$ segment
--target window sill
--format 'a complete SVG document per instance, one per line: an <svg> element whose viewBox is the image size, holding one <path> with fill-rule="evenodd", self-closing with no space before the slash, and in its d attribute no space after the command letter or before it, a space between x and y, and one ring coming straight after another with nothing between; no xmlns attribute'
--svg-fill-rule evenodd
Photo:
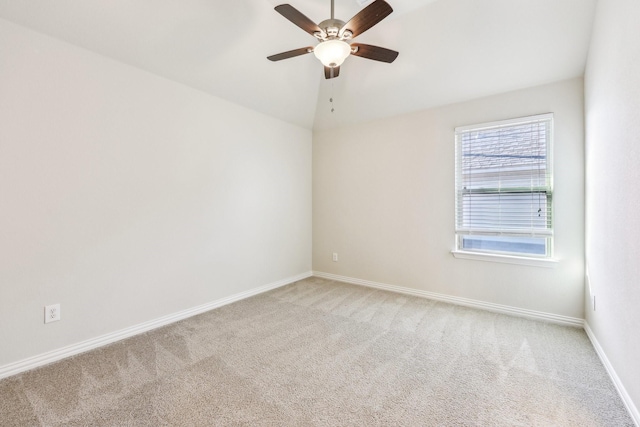
<svg viewBox="0 0 640 427"><path fill-rule="evenodd" d="M557 265L558 261L557 259L549 258L533 258L509 255L494 254L453 250L451 252L455 258L483 261L503 263L542 267L549 268L553 268Z"/></svg>

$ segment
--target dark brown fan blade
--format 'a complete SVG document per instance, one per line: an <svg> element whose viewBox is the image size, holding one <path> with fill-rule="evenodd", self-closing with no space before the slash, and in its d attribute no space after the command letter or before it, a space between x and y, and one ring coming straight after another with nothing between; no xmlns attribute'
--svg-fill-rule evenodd
<svg viewBox="0 0 640 427"><path fill-rule="evenodd" d="M269 56L266 58L272 61L277 61L294 57L302 55L309 53L313 51L313 47L304 47L306 48L301 48Z"/></svg>
<svg viewBox="0 0 640 427"><path fill-rule="evenodd" d="M384 48L376 46L365 44L355 43L351 44L352 51L352 55L374 60L388 63L392 63L396 59L399 54L399 52Z"/></svg>
<svg viewBox="0 0 640 427"><path fill-rule="evenodd" d="M334 78L339 76L340 67L338 66L333 68L325 66L324 69L325 79L329 79Z"/></svg>
<svg viewBox="0 0 640 427"><path fill-rule="evenodd" d="M356 37L372 27L394 11L391 6L383 0L376 0L353 17L346 23L340 31L341 34L348 29L352 34L352 37Z"/></svg>
<svg viewBox="0 0 640 427"><path fill-rule="evenodd" d="M305 31L313 36L315 32L321 32L320 27L303 14L296 9L292 6L288 4L283 4L275 7L275 10L290 21Z"/></svg>

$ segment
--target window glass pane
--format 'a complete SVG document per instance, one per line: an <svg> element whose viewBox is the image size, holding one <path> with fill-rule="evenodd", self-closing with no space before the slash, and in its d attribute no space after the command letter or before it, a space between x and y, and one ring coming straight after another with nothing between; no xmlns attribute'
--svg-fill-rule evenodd
<svg viewBox="0 0 640 427"><path fill-rule="evenodd" d="M546 238L540 238L514 237L504 236L462 236L462 249L477 251L496 252L500 252L516 254L544 255L547 253L546 248Z"/></svg>
<svg viewBox="0 0 640 427"><path fill-rule="evenodd" d="M546 160L546 139L548 128L547 122L536 122L519 125L512 125L503 127L466 132L462 134L463 170L468 173L480 172L485 173L517 173L517 171L534 171L539 172L541 177L545 176Z"/></svg>

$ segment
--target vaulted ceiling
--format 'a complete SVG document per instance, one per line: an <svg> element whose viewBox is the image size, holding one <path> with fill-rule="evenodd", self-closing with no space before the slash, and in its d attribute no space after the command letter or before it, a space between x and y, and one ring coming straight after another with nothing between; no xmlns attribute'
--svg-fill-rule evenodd
<svg viewBox="0 0 640 427"><path fill-rule="evenodd" d="M596 0L387 0L395 10L390 16L357 38L358 42L386 47L401 52L392 65L350 56L344 63L339 78L324 80L322 66L312 54L277 62L267 61L268 55L316 44L315 39L272 10L281 0L0 0L0 17L56 38L275 117L309 128L324 129L386 117L579 76L584 72ZM285 0L317 23L330 16L330 0ZM369 2L362 0L335 0L336 18L347 21Z"/></svg>

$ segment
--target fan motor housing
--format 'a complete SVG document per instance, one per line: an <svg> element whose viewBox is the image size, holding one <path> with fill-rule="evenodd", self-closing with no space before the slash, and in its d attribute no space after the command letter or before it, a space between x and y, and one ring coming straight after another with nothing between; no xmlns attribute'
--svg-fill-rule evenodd
<svg viewBox="0 0 640 427"><path fill-rule="evenodd" d="M324 34L321 35L325 37L321 37L323 40L330 39L340 38L339 31L344 27L345 23L344 21L337 19L328 19L319 23L318 26L323 30Z"/></svg>

